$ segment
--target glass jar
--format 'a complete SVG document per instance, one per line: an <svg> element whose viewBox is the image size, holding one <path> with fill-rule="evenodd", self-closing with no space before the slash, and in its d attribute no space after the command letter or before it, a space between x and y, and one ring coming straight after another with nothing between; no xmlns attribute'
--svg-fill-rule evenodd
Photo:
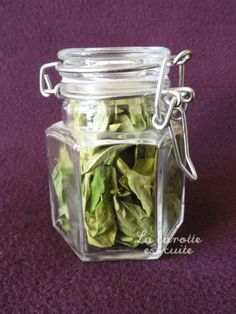
<svg viewBox="0 0 236 314"><path fill-rule="evenodd" d="M191 51L184 51L174 57L166 47L128 47L126 48L106 48L66 49L58 52L58 57L63 61L46 64L40 69L40 89L43 96L55 95L63 100L63 117L61 121L51 126L46 130L49 166L50 192L53 225L79 257L83 261L117 260L124 259L155 259L160 257L169 242L182 223L184 215L185 176L195 180L197 176L189 155L185 110L194 95L192 88L184 87L184 64L191 55ZM171 89L168 74L171 67L175 64L179 65L180 73L179 87ZM46 70L53 66L62 77L62 81L53 88Z"/></svg>

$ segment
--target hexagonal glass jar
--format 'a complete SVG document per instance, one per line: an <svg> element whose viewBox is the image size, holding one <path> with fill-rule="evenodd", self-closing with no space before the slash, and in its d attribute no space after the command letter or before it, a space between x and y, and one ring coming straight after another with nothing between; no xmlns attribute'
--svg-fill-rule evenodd
<svg viewBox="0 0 236 314"><path fill-rule="evenodd" d="M183 221L184 209L184 175L176 163L173 146L168 127L158 131L153 125L152 120L155 110L155 97L162 59L170 55L169 49L157 47L112 48L68 49L60 51L58 55L62 62L53 64L62 76L62 81L53 91L63 99L63 117L61 121L49 127L46 131L49 168L50 193L53 225L79 257L83 261L118 260L125 259L155 259L160 257L167 245ZM178 143L182 148L182 126L177 119L174 123L174 133ZM162 89L168 89L171 85L167 74L170 68L166 67ZM43 91L50 94L50 84L44 75L48 88Z"/></svg>

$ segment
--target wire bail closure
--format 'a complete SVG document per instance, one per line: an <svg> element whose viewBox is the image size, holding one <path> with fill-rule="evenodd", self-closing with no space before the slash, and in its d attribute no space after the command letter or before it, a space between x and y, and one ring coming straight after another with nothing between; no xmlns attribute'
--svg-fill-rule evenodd
<svg viewBox="0 0 236 314"><path fill-rule="evenodd" d="M44 65L40 68L40 76L39 80L40 90L41 93L44 97L48 97L53 94L57 96L55 97L61 98L60 91L59 92L60 86L60 84L55 85L54 89L52 86L52 84L49 76L46 72L47 69L52 67L54 68L60 63L58 62L51 62L53 63L48 63Z"/></svg>
<svg viewBox="0 0 236 314"><path fill-rule="evenodd" d="M178 166L190 180L197 180L197 173L190 156L188 134L186 116L186 112L188 104L195 96L193 89L188 87L184 87L185 63L192 57L192 52L188 50L184 50L177 55L164 58L161 66L160 73L156 91L155 104L155 114L153 115L152 122L155 128L159 130L169 127L170 136L173 146L175 158ZM167 66L171 67L178 64L179 68L179 87L166 90L162 90L163 83L165 74L165 70ZM184 151L184 161L182 161L177 141L174 132L172 120L181 120L183 129ZM176 117L176 112L179 112L180 116Z"/></svg>
<svg viewBox="0 0 236 314"><path fill-rule="evenodd" d="M152 122L156 129L161 130L167 127L169 128L170 135L173 146L176 162L179 167L190 180L197 180L197 173L190 157L187 125L186 116L186 112L188 104L194 98L195 94L192 88L188 87L184 87L185 63L192 57L192 52L188 50L184 50L177 55L165 57L162 62L160 70L159 78L156 90L155 103L155 114L153 115ZM45 72L50 68L55 68L59 70L61 62L51 62L53 63L48 63L42 66L40 70L40 77L39 82L41 94L45 97L48 97L53 94L58 98L62 98L60 91L60 83L53 87L49 75ZM175 88L171 88L164 90L162 89L165 77L166 67L171 67L178 64L179 70L179 87ZM181 120L183 129L184 151L184 161L182 161L177 141L176 141L172 120ZM179 117L175 116L178 111Z"/></svg>

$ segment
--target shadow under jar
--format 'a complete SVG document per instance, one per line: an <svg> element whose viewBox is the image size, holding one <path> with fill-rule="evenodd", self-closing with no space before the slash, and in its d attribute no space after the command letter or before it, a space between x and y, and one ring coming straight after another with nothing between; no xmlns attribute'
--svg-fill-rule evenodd
<svg viewBox="0 0 236 314"><path fill-rule="evenodd" d="M186 133L183 116L191 95L192 89L182 87L170 89L169 70L176 60L167 48L159 47L125 47L123 48L103 48L69 49L59 51L58 56L62 61L47 64L42 67L40 73L40 89L44 97L54 94L63 100L63 117L61 121L51 126L46 130L48 154L51 204L53 225L79 257L82 261L91 261L133 259L155 259L160 257L168 243L183 222L184 208L185 174L192 179L197 179L194 167L190 164L191 173L186 167L186 156L188 152ZM61 82L53 88L46 70L51 67L56 68L62 78ZM184 64L187 53L178 62Z"/></svg>

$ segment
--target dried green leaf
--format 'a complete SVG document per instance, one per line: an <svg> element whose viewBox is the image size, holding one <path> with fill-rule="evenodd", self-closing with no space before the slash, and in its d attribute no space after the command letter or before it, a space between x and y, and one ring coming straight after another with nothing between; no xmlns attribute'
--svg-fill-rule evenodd
<svg viewBox="0 0 236 314"><path fill-rule="evenodd" d="M119 130L121 132L130 132L134 131L134 128L130 119L128 115L126 114L122 114L118 115L117 119L117 123L121 124L120 125Z"/></svg>
<svg viewBox="0 0 236 314"><path fill-rule="evenodd" d="M62 229L66 232L70 231L70 224L67 218L63 217L61 217L57 219L56 224Z"/></svg>
<svg viewBox="0 0 236 314"><path fill-rule="evenodd" d="M115 167L103 165L96 168L93 173L85 173L82 187L83 197L83 206L85 213L85 225L89 244L94 245L100 247L109 247L114 245L115 238L117 229L115 217L114 212L114 208L112 196L112 191L117 190Z"/></svg>
<svg viewBox="0 0 236 314"><path fill-rule="evenodd" d="M100 148L97 152L90 156L90 158L87 162L81 163L81 170L82 174L84 174L90 171L92 171L98 166L103 164L104 165L111 165L116 157L124 150L133 145L128 144L118 144L116 145Z"/></svg>
<svg viewBox="0 0 236 314"><path fill-rule="evenodd" d="M143 113L142 107L142 103L141 100L133 103L129 104L129 113L131 120L133 126L136 131L138 131L142 130L146 128L147 124L142 113Z"/></svg>
<svg viewBox="0 0 236 314"><path fill-rule="evenodd" d="M168 224L172 225L173 224L177 221L176 220L180 213L181 204L179 203L181 202L179 197L176 191L172 193L165 193L166 205L167 214L168 220Z"/></svg>
<svg viewBox="0 0 236 314"><path fill-rule="evenodd" d="M136 196L140 201L142 205L143 208L148 216L152 215L153 209L153 196L152 198L153 183L152 176L148 175L150 176L143 175L132 170L127 166L121 158L118 158L116 164L118 168L121 172L125 178L126 181L125 186L126 184L129 188Z"/></svg>
<svg viewBox="0 0 236 314"><path fill-rule="evenodd" d="M69 157L66 147L62 147L59 154L59 159L51 175L55 191L57 196L58 202L58 210L59 216L58 221L64 231L69 231L70 227L69 220L70 218L68 206L68 200L71 195L71 193L69 193L68 184L73 178L73 165ZM73 189L72 194L72 198L74 198L74 191Z"/></svg>
<svg viewBox="0 0 236 314"><path fill-rule="evenodd" d="M118 224L119 229L122 234L118 239L121 242L132 247L135 247L139 245L138 239L144 231L147 239L148 238L150 243L154 241L155 234L153 216L146 216L146 212L139 206L126 200L127 197L116 195L114 197L114 203ZM145 243L145 238L143 242Z"/></svg>
<svg viewBox="0 0 236 314"><path fill-rule="evenodd" d="M63 191L63 179L64 181L63 167L61 163L59 161L54 168L52 173L51 175L53 182L55 190L58 200L59 203L63 203L64 202Z"/></svg>
<svg viewBox="0 0 236 314"><path fill-rule="evenodd" d="M114 132L118 131L122 124L123 123L113 123L115 124L110 124L108 130L112 132Z"/></svg>
<svg viewBox="0 0 236 314"><path fill-rule="evenodd" d="M140 174L147 176L152 176L154 171L155 163L155 158L144 158L142 159L138 159L135 163L133 168L131 169L134 171L135 171Z"/></svg>
<svg viewBox="0 0 236 314"><path fill-rule="evenodd" d="M107 130L111 119L111 110L110 106L103 102L102 102L100 103L99 103L97 108L97 112L94 118L95 130L99 132L103 132Z"/></svg>

